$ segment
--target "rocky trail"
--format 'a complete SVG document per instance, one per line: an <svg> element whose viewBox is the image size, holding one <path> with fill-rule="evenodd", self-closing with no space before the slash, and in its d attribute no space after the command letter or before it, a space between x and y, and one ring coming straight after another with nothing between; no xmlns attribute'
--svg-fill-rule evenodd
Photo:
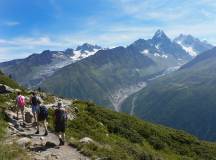
<svg viewBox="0 0 216 160"><path fill-rule="evenodd" d="M74 148L68 144L66 144L63 146L59 146L59 142L58 138L54 133L50 132L49 132L48 136L44 136L44 131L42 127L40 127L40 133L39 135L33 134L36 132L36 128L33 125L33 123L26 123L25 127L22 126L22 120L20 119L16 120L16 113L10 110L6 110L5 112L8 120L8 125L7 136L5 140L5 143L10 144L15 143L26 150L28 155L33 160L88 160L90 159L84 156L78 151ZM21 114L20 117L21 119Z"/></svg>

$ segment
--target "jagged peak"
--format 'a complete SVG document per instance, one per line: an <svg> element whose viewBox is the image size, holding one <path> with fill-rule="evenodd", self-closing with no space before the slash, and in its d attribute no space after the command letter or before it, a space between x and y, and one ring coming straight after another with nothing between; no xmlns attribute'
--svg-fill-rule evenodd
<svg viewBox="0 0 216 160"><path fill-rule="evenodd" d="M52 52L49 50L45 50L41 53L44 54L46 54Z"/></svg>
<svg viewBox="0 0 216 160"><path fill-rule="evenodd" d="M141 38L137 40L133 43L137 43L146 42L146 40L145 39L141 39Z"/></svg>
<svg viewBox="0 0 216 160"><path fill-rule="evenodd" d="M182 34L182 33L174 39L174 41L185 40L185 39L194 40L198 40L200 39L196 38L189 34Z"/></svg>
<svg viewBox="0 0 216 160"><path fill-rule="evenodd" d="M75 49L69 48L68 48L63 52L67 55L69 55L73 54L74 50Z"/></svg>
<svg viewBox="0 0 216 160"><path fill-rule="evenodd" d="M79 50L84 51L82 50L93 51L95 49L100 50L98 49L102 49L103 48L97 45L93 45L88 43L83 43L85 44L80 45L76 48L77 52Z"/></svg>
<svg viewBox="0 0 216 160"><path fill-rule="evenodd" d="M168 38L164 31L160 29L158 29L155 33L153 37L153 39L158 38L165 38L163 37Z"/></svg>
<svg viewBox="0 0 216 160"><path fill-rule="evenodd" d="M181 34L175 38L174 41L177 41L175 42L180 41L185 41L186 40L192 42L193 41L205 43L206 45L210 45L213 46L210 44L209 43L207 40L200 40L200 39L195 37L190 34Z"/></svg>

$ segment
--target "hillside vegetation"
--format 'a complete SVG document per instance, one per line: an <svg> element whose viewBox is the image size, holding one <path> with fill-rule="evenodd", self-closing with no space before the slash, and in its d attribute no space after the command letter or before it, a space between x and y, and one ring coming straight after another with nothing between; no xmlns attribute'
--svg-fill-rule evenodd
<svg viewBox="0 0 216 160"><path fill-rule="evenodd" d="M7 103L10 99L14 99L15 98L15 94L11 93L12 94L5 94L7 95L0 94L0 160L11 160L15 159L22 160L29 159L26 154L25 151L18 147L17 145L13 144L6 144L5 141L4 141L7 136L7 124L5 120L4 109L6 109L8 107ZM0 71L0 83L9 86L9 87L21 89L21 88L17 83L6 76Z"/></svg>
<svg viewBox="0 0 216 160"><path fill-rule="evenodd" d="M101 158L113 160L118 160L122 159L127 160L193 160L211 160L216 159L216 144L198 140L197 138L182 131L178 131L173 129L162 126L149 123L123 113L114 112L112 111L88 102L78 101L74 101L73 106L79 108L79 113L74 121L69 121L67 129L67 138L70 143L77 148L84 154L95 159L99 157ZM78 141L78 140L84 137L89 137L93 139L94 143L84 144ZM52 119L50 119L50 125L51 123Z"/></svg>
<svg viewBox="0 0 216 160"><path fill-rule="evenodd" d="M80 152L93 159L101 158L111 160L122 160L120 159L129 160L214 160L216 156L216 144L198 140L197 138L182 131L180 131L143 121L139 119L123 113L114 112L97 105L93 103L75 100L71 107L76 107L79 111L76 116L76 119L72 121L68 121L66 134L68 143L77 148ZM26 152L14 144L13 145L5 144L4 142L7 125L3 115L3 110L8 107L7 103L10 99L15 98L15 94L5 94L0 96L1 115L0 122L0 137L1 141L0 150L0 158L5 160L10 159L28 159ZM53 120L52 118L53 110L49 109L49 128L51 132L53 129ZM80 139L85 137L93 138L93 142L85 143L80 142ZM9 78L6 84L11 87L16 83ZM48 98L47 101L53 102L53 98ZM1 77L8 78L3 75ZM20 87L17 84L16 87Z"/></svg>

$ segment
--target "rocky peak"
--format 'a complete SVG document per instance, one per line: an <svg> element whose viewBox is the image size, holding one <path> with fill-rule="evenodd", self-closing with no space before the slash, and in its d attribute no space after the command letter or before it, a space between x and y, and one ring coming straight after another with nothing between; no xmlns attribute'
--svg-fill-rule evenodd
<svg viewBox="0 0 216 160"><path fill-rule="evenodd" d="M212 48L214 47L205 40L203 41L199 40L201 39L196 38L189 34L190 35L181 34L173 40L176 42L181 42L185 44L201 43L203 44L201 45L207 45L212 47Z"/></svg>
<svg viewBox="0 0 216 160"><path fill-rule="evenodd" d="M158 29L160 30L157 30L152 39L157 40L165 40L169 39L168 36L163 32L165 31Z"/></svg>
<svg viewBox="0 0 216 160"><path fill-rule="evenodd" d="M184 49L190 54L193 52L194 53L193 56L197 56L196 55L206 51L213 48L213 45L210 44L206 41L201 41L201 40L190 35L188 35L180 34L179 36L174 39L174 43L175 42L181 45L183 48Z"/></svg>
<svg viewBox="0 0 216 160"><path fill-rule="evenodd" d="M74 54L74 50L71 48L69 48L64 51L65 55L70 55L70 56Z"/></svg>
<svg viewBox="0 0 216 160"><path fill-rule="evenodd" d="M97 50L99 50L103 48L97 45L94 45L86 43L84 43L84 44L77 47L76 50L77 51L86 52L84 51L94 52L95 48Z"/></svg>

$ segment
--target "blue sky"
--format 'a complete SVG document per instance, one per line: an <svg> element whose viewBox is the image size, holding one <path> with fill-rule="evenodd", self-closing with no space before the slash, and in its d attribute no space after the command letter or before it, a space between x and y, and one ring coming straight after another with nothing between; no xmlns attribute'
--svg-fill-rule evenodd
<svg viewBox="0 0 216 160"><path fill-rule="evenodd" d="M126 45L131 43L138 38L142 38L146 39L151 37L157 29L163 29L172 39L181 33L190 34L203 40L208 40L211 44L216 44L216 0L0 0L0 61L8 60L16 58L22 58L32 53L36 53L46 49L55 50L63 50L67 48L73 48L80 44L86 42L100 45L104 47L111 47L121 45Z"/></svg>

